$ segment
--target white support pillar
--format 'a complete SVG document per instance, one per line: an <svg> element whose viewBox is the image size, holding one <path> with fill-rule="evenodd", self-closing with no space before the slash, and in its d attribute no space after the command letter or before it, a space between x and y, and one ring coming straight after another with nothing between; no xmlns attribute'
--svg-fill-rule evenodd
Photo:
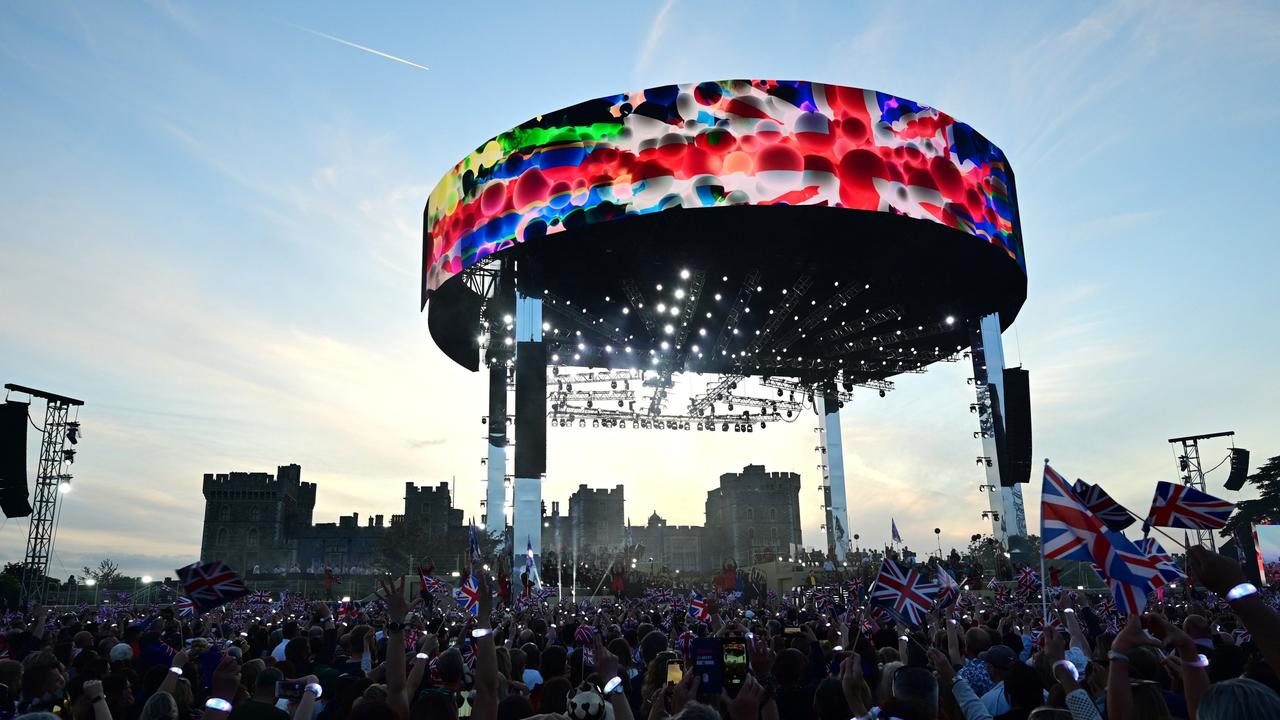
<svg viewBox="0 0 1280 720"><path fill-rule="evenodd" d="M517 577L524 567L527 547L532 546L536 566L540 566L542 533L541 484L545 468L546 442L546 351L542 341L542 293L519 279L516 297L516 463L513 493L512 572Z"/></svg>
<svg viewBox="0 0 1280 720"><path fill-rule="evenodd" d="M826 451L827 480L830 490L829 494L828 513L829 521L833 527L829 527L827 534L834 546L837 562L844 561L846 553L850 550L850 537L848 512L840 421L840 401L837 389L832 385L824 391L823 399L822 418Z"/></svg>
<svg viewBox="0 0 1280 720"><path fill-rule="evenodd" d="M494 363L490 368L488 434L486 505L486 516L484 530L491 536L500 539L504 536L507 523L506 508L507 503L506 482L507 448L507 367L505 363Z"/></svg>
<svg viewBox="0 0 1280 720"><path fill-rule="evenodd" d="M1002 488L1000 478L1000 460L996 434L1004 435L1003 420L1005 414L1003 373L1005 368L999 314L994 313L983 317L977 322L970 322L971 350L982 441L983 454L988 460L985 467L985 484L991 516L993 536L1007 548L1009 536L1027 537L1027 529L1020 485ZM994 395L996 407L991 402Z"/></svg>

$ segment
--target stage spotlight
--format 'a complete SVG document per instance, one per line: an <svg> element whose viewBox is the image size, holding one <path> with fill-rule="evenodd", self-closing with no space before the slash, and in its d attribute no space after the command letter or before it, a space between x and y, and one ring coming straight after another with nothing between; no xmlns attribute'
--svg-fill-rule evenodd
<svg viewBox="0 0 1280 720"><path fill-rule="evenodd" d="M879 392L879 396L882 398L886 397L886 392L882 388Z"/></svg>
<svg viewBox="0 0 1280 720"><path fill-rule="evenodd" d="M699 432L703 430L703 425L700 421L698 424L697 422L696 428Z"/></svg>
<svg viewBox="0 0 1280 720"><path fill-rule="evenodd" d="M488 423L488 418L486 417L482 417L482 420L481 418L482 425Z"/></svg>
<svg viewBox="0 0 1280 720"><path fill-rule="evenodd" d="M618 386L616 379L615 381L611 381L611 389L616 390Z"/></svg>
<svg viewBox="0 0 1280 720"><path fill-rule="evenodd" d="M784 393L783 389L778 387L777 391L777 395L778 397L782 397Z"/></svg>
<svg viewBox="0 0 1280 720"><path fill-rule="evenodd" d="M726 421L726 423L724 423L722 427L722 431L727 432L729 431L729 425Z"/></svg>
<svg viewBox="0 0 1280 720"><path fill-rule="evenodd" d="M593 408L593 401L589 398L586 403L586 407L589 409Z"/></svg>
<svg viewBox="0 0 1280 720"><path fill-rule="evenodd" d="M766 425L766 423L765 422L761 422L760 425L761 429L765 429Z"/></svg>
<svg viewBox="0 0 1280 720"><path fill-rule="evenodd" d="M579 423L579 427L581 428L585 428L586 426L585 420L580 420Z"/></svg>
<svg viewBox="0 0 1280 720"><path fill-rule="evenodd" d="M68 441L72 444L77 444L80 431L80 424L76 421L72 421L67 424L66 429L66 436Z"/></svg>
<svg viewBox="0 0 1280 720"><path fill-rule="evenodd" d="M64 460L70 464L74 464L74 459L77 452L73 449L68 448L63 450Z"/></svg>
<svg viewBox="0 0 1280 720"><path fill-rule="evenodd" d="M63 475L58 487L59 493L65 494L71 491L72 488L71 483L71 477L68 475Z"/></svg>

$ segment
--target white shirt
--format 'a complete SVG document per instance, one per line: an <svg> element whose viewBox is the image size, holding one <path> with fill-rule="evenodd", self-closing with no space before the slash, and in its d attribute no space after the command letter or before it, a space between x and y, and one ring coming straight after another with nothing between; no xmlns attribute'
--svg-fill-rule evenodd
<svg viewBox="0 0 1280 720"><path fill-rule="evenodd" d="M286 660L285 653L285 648L288 642L287 638L282 640L273 650L271 654L273 658L279 662L283 662Z"/></svg>

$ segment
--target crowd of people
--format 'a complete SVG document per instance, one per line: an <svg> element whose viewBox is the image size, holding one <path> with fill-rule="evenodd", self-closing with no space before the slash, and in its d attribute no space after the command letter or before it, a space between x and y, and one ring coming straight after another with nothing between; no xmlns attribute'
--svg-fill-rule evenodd
<svg viewBox="0 0 1280 720"><path fill-rule="evenodd" d="M1060 592L1046 613L1039 602L965 593L951 606L931 610L917 628L876 620L857 589L820 587L793 594L759 593L751 597L710 583L706 594L651 591L641 597L567 601L517 589L514 604L500 601L496 582L480 572L465 592L429 587L405 589L403 579L382 581L378 599L355 606L291 597L260 605L243 598L206 614L185 617L173 607L112 607L53 612L37 607L8 615L0 662L0 714L34 720L427 720L439 718L615 720L783 720L872 718L910 720L1111 720L1181 718L1204 720L1280 718L1280 620L1273 591L1251 589L1237 561L1193 547L1188 559L1196 583L1151 601L1145 613L1117 619L1106 597ZM692 651L703 637L746 647L745 675L740 683L708 692Z"/></svg>

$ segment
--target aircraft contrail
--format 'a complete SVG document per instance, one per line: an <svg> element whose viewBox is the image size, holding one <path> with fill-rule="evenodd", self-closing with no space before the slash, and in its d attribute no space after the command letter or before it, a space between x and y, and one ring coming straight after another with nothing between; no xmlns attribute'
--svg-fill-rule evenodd
<svg viewBox="0 0 1280 720"><path fill-rule="evenodd" d="M299 29L310 33L356 49L419 69L429 71L430 68L396 56L352 42L312 29L300 26L294 26Z"/></svg>

